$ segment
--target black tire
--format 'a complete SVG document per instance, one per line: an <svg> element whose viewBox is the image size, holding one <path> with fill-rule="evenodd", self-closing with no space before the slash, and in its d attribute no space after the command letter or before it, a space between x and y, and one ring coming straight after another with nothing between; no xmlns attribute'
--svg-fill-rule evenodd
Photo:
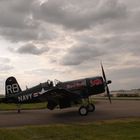
<svg viewBox="0 0 140 140"><path fill-rule="evenodd" d="M21 113L21 110L19 109L18 108L17 113Z"/></svg>
<svg viewBox="0 0 140 140"><path fill-rule="evenodd" d="M79 109L79 114L82 116L86 116L88 114L88 110L87 107L83 106L82 105Z"/></svg>
<svg viewBox="0 0 140 140"><path fill-rule="evenodd" d="M88 104L87 108L89 112L94 112L95 110L95 105L91 103L89 104Z"/></svg>

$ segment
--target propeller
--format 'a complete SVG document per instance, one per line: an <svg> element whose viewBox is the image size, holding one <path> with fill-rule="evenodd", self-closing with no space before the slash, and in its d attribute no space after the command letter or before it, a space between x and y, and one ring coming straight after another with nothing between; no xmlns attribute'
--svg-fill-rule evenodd
<svg viewBox="0 0 140 140"><path fill-rule="evenodd" d="M107 81L106 77L102 63L101 61L101 66L103 78L105 82L106 90L108 98L111 104L111 99L110 92L108 86L109 83L110 85L111 81L109 81L111 80Z"/></svg>

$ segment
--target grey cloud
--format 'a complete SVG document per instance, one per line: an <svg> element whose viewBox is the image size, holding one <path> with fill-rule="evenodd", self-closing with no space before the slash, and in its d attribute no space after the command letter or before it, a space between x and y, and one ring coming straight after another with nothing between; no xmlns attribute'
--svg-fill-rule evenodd
<svg viewBox="0 0 140 140"><path fill-rule="evenodd" d="M95 46L102 52L104 52L103 55L100 56L100 59L104 59L110 61L114 60L113 61L115 62L118 61L117 57L120 57L122 54L122 60L119 59L119 61L122 61L124 56L134 56L139 58L140 47L139 46L140 42L139 37L140 39L140 35L139 33L133 34L129 33L131 34L112 34L108 36L104 35L105 36L97 37L91 36L90 32L88 33L87 31L87 33L86 35L82 34L80 36L76 37L77 42L81 43L79 42L85 43L90 46ZM90 35L88 36L87 34L88 34ZM114 59L115 57L115 61ZM127 59L129 59L128 57Z"/></svg>
<svg viewBox="0 0 140 140"><path fill-rule="evenodd" d="M60 63L63 65L78 65L82 64L82 63L87 61L91 59L93 59L91 60L95 59L100 56L106 53L106 51L104 50L99 50L101 49L94 47L96 46L91 46L87 44L83 44L85 45L78 46L74 46L69 49L67 53L62 59Z"/></svg>
<svg viewBox="0 0 140 140"><path fill-rule="evenodd" d="M140 54L139 56L140 50L140 46L139 48L140 41L139 37L140 39L140 34L136 35L137 34L133 35L132 35L124 37L123 44L123 46L125 50L126 51L130 53L135 56L138 56L139 58Z"/></svg>
<svg viewBox="0 0 140 140"><path fill-rule="evenodd" d="M52 70L48 69L41 68L39 69L34 69L26 71L24 72L28 74L42 75L47 74L47 75L51 75L53 70L51 69Z"/></svg>
<svg viewBox="0 0 140 140"><path fill-rule="evenodd" d="M41 23L39 20L33 18L33 9L38 9L39 7L39 3L34 3L38 1L32 0L28 1L20 0L7 0L5 1L0 1L0 35L7 39L8 40L15 42L35 40L43 40L52 39L54 36L54 34L52 34L52 30L50 28L51 25L46 24L42 21Z"/></svg>
<svg viewBox="0 0 140 140"><path fill-rule="evenodd" d="M52 75L56 76L57 75L66 73L66 70L61 69L49 68L51 69L47 68L49 69L45 68L42 68L38 69L32 69L24 72L27 74L30 74L39 75L44 77L44 75L49 76L48 78L52 76Z"/></svg>
<svg viewBox="0 0 140 140"><path fill-rule="evenodd" d="M1 29L0 28L0 32L7 40L11 40L13 42L26 41L38 39L38 34L37 30L24 29L24 30L19 29L7 28L3 29L5 28Z"/></svg>
<svg viewBox="0 0 140 140"><path fill-rule="evenodd" d="M97 17L99 17L99 18L104 20L107 19L116 19L116 20L124 18L126 16L127 12L126 6L122 3L121 3L117 0L103 0L105 1L100 1L100 2L97 9Z"/></svg>
<svg viewBox="0 0 140 140"><path fill-rule="evenodd" d="M15 67L11 66L10 62L11 62L9 58L4 57L0 57L0 72L3 72L11 70Z"/></svg>
<svg viewBox="0 0 140 140"><path fill-rule="evenodd" d="M29 27L27 28L31 28L32 27L27 24L25 19L29 16L31 9L30 9L32 6L33 0L28 1L18 0L7 0L5 1L0 1L0 18L1 18L0 22L0 26L4 27L13 28L21 28L23 29Z"/></svg>
<svg viewBox="0 0 140 140"><path fill-rule="evenodd" d="M140 71L140 67L138 66L134 66L136 67L128 67L124 68L126 67L118 69L113 69L113 71L110 70L110 75L113 75L111 76L113 80L114 79L116 78L117 80L117 78L122 79L122 78L125 79L129 77L137 77L138 76L139 77L140 76L139 71Z"/></svg>
<svg viewBox="0 0 140 140"><path fill-rule="evenodd" d="M39 18L41 20L45 20L46 22L50 22L52 23L61 25L65 27L73 29L80 30L86 29L96 25L104 22L109 19L117 19L124 17L126 13L126 10L124 5L118 2L118 0L108 0L99 2L95 1L92 1L92 4L90 1L86 1L86 5L83 5L85 4L82 0L82 3L80 0L76 1L72 0L71 1L57 0L59 1L52 0L48 0L47 2L41 5L39 10L35 12L35 18ZM96 6L95 4L96 2Z"/></svg>
<svg viewBox="0 0 140 140"><path fill-rule="evenodd" d="M29 54L36 55L40 55L48 51L50 49L47 47L38 47L33 44L29 43L30 44L27 44L23 46L22 46L15 50L17 52L23 54Z"/></svg>
<svg viewBox="0 0 140 140"><path fill-rule="evenodd" d="M10 59L5 57L0 57L0 64L3 63L9 63L10 61Z"/></svg>
<svg viewBox="0 0 140 140"><path fill-rule="evenodd" d="M139 66L134 66L136 67L131 67L118 69L114 69L109 71L109 78L112 79L113 82L111 86L112 89L128 89L139 88L140 85L138 81L139 81L140 73L139 74L140 68Z"/></svg>
<svg viewBox="0 0 140 140"><path fill-rule="evenodd" d="M116 34L124 34L128 33L131 34L129 33L133 34L139 32L140 28L140 9L133 10L129 9L128 11L127 9L127 13L125 18L122 18L118 20L110 22L108 22L105 24L103 25L105 26L100 26L101 29L105 32Z"/></svg>
<svg viewBox="0 0 140 140"><path fill-rule="evenodd" d="M127 54L129 53L135 56L137 56L135 55L139 56L140 48L139 46L140 42L139 37L140 39L140 34L120 34L122 35L117 35L107 38L101 39L101 42L98 43L103 46L111 53L122 53Z"/></svg>
<svg viewBox="0 0 140 140"><path fill-rule="evenodd" d="M46 23L47 28L41 27L39 27L32 29L33 28L29 29L21 29L15 28L17 29L11 28L0 28L0 34L6 38L6 39L11 41L14 42L24 42L34 40L32 41L36 40L38 41L47 40L52 40L52 39L57 37L57 35L54 30L54 33L53 30L49 29L50 28L49 24L48 27Z"/></svg>
<svg viewBox="0 0 140 140"><path fill-rule="evenodd" d="M0 66L0 72L3 72L8 71L14 69L14 67L6 64L4 64Z"/></svg>
<svg viewBox="0 0 140 140"><path fill-rule="evenodd" d="M140 47L139 48L140 41L140 10L138 4L139 2L135 0L133 2L130 0L125 1L123 0L54 0L48 0L40 5L37 0L0 0L0 36L10 41L18 42L22 41L25 45L19 47L14 49L12 48L13 51L21 54L25 54L40 55L48 51L50 55L49 58L51 62L49 63L58 63L64 66L73 66L71 67L66 67L74 70L75 74L80 71L81 68L83 71L89 71L94 63L95 69L99 66L95 63L102 59L109 68L112 67L114 72L110 71L109 75L113 81L119 81L117 82L113 82L114 87L118 88L121 84L118 82L122 81L126 81L127 77L131 79L134 78L139 77L139 67L134 70L139 64L140 55L139 57ZM11 64L9 59L5 58L0 58L0 71L8 70L12 70ZM53 46L54 51L50 50L46 47L41 47L37 44L42 43L54 38L54 42L47 42L49 46L55 44L61 45L62 51L58 46ZM35 72L43 75L48 70L40 69ZM50 56L55 53L56 50L60 50L53 59ZM133 80L132 86L137 84ZM35 44L29 43L26 42L32 42L39 43ZM71 48L67 49L66 47L71 45ZM52 70L48 71L50 75L51 75ZM65 30L67 29L73 29L71 30ZM72 45L77 43L77 45ZM129 4L126 3L129 1ZM133 66L133 69L130 67Z"/></svg>
<svg viewBox="0 0 140 140"><path fill-rule="evenodd" d="M96 0L92 1L88 0L86 1L82 0L76 0L78 1L72 0L68 1L62 0L48 0L40 5L38 1L30 0L31 1L15 0L8 0L4 1L0 1L0 34L10 41L18 42L21 41L40 40L53 39L55 35L51 33L56 31L52 28L52 25L60 25L69 29L73 29L78 30L88 29L91 27L95 27L100 24L105 23L112 20L117 20L121 19L125 17L127 11L124 5L117 0L108 0L102 1Z"/></svg>
<svg viewBox="0 0 140 140"><path fill-rule="evenodd" d="M30 17L32 6L32 2L33 4L34 0L27 1L19 0L7 0L5 1L0 1L0 34L6 38L7 39L11 41L16 41L16 42L20 41L24 41L34 39L36 39L38 34L36 30L37 29L38 29L39 24L33 19Z"/></svg>

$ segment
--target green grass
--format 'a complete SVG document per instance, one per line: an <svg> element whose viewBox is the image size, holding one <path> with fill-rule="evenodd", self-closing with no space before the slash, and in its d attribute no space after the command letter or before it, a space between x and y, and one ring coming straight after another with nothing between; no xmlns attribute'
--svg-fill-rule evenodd
<svg viewBox="0 0 140 140"><path fill-rule="evenodd" d="M108 121L96 122L89 124L76 124L62 125L58 125L38 126L29 126L14 128L1 128L0 131L0 140L26 140L24 139L33 140L139 140L140 138L140 119L131 120L125 120Z"/></svg>
<svg viewBox="0 0 140 140"><path fill-rule="evenodd" d="M35 103L27 104L23 104L21 105L21 109L41 109L46 108L47 103L43 102L45 103ZM9 103L11 104L0 103L0 111L5 110L16 110L17 109L17 105L15 104L13 104Z"/></svg>

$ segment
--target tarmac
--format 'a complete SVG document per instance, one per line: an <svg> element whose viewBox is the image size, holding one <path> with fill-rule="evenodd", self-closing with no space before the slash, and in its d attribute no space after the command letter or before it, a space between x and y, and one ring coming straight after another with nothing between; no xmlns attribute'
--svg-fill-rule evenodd
<svg viewBox="0 0 140 140"><path fill-rule="evenodd" d="M140 100L113 100L111 105L108 100L100 100L95 104L96 108L95 112L89 112L87 116L80 116L78 113L78 107L74 107L65 109L58 109L52 110L52 111L47 109L35 110L22 110L18 115L17 111L0 111L0 127L15 127L19 126L36 125L42 125L61 124L66 124L85 123L92 123L98 121L109 120L127 118L140 118Z"/></svg>

